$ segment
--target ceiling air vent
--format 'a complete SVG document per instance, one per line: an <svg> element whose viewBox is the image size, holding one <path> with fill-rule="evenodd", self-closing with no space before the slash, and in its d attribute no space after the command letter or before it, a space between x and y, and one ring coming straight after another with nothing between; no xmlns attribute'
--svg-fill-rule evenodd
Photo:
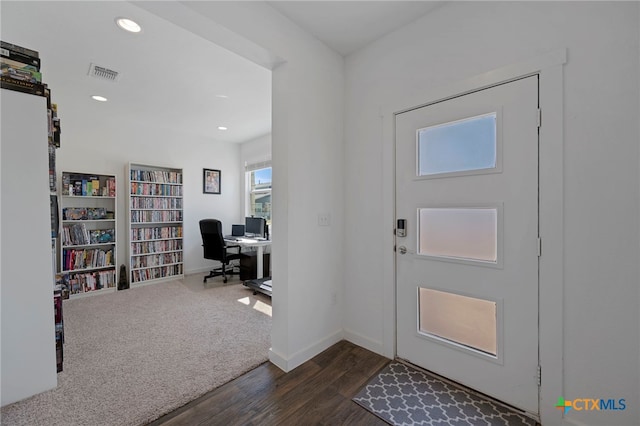
<svg viewBox="0 0 640 426"><path fill-rule="evenodd" d="M116 71L91 63L90 66L89 72L88 74L93 77L114 82L118 81L120 73Z"/></svg>

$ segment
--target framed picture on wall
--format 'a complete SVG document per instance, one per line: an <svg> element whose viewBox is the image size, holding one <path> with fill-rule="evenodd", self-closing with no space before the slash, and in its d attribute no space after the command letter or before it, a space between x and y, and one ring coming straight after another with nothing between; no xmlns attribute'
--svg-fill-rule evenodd
<svg viewBox="0 0 640 426"><path fill-rule="evenodd" d="M203 169L203 193L208 194L221 194L221 171L213 169Z"/></svg>

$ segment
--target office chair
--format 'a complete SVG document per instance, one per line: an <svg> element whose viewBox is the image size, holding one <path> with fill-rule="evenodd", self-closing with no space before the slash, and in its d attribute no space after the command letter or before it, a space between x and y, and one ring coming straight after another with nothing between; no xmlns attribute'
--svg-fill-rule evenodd
<svg viewBox="0 0 640 426"><path fill-rule="evenodd" d="M240 246L234 245L229 247L226 243L222 231L222 225L220 221L216 219L202 219L199 224L203 242L204 256L205 259L216 260L221 262L222 266L214 269L210 271L209 275L205 276L203 282L206 283L207 279L222 275L224 278L223 282L227 283L227 274L231 274L235 273L229 262L233 260L239 259L244 256L240 251ZM230 249L237 249L237 253L232 253L228 251Z"/></svg>

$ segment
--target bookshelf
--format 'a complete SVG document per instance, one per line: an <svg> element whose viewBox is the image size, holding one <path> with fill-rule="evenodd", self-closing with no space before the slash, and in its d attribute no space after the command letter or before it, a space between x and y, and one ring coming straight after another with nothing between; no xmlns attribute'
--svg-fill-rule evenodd
<svg viewBox="0 0 640 426"><path fill-rule="evenodd" d="M116 274L117 259L116 254L116 233L117 225L116 218L117 204L115 175L68 172L63 171L60 195L62 229L60 235L60 273L67 277L71 298L110 292L115 292L117 283Z"/></svg>
<svg viewBox="0 0 640 426"><path fill-rule="evenodd" d="M1 399L2 406L15 402L56 387L57 383L53 288L53 274L51 252L50 195L46 141L48 136L47 100L42 97L3 88L0 97L2 151L0 157L0 190L2 205L0 220L0 230L2 246L0 261L2 268L1 280L2 344L0 380L2 384Z"/></svg>
<svg viewBox="0 0 640 426"><path fill-rule="evenodd" d="M129 180L128 184L129 258L129 266L131 287L160 282L183 277L183 204L182 169L130 163L128 170Z"/></svg>

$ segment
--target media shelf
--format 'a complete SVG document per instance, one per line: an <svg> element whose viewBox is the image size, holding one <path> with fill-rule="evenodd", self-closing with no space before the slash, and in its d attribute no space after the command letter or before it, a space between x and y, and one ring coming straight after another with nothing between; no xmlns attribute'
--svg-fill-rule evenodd
<svg viewBox="0 0 640 426"><path fill-rule="evenodd" d="M62 231L60 235L60 258L59 273L67 276L66 280L69 286L70 298L74 298L116 291L117 282L116 277L116 235L117 223L116 218L117 204L115 175L111 175L75 172L62 172L61 197L61 205Z"/></svg>
<svg viewBox="0 0 640 426"><path fill-rule="evenodd" d="M128 210L129 236L128 253L131 286L134 287L183 277L183 202L182 169L130 163L128 170L129 181L128 188Z"/></svg>

